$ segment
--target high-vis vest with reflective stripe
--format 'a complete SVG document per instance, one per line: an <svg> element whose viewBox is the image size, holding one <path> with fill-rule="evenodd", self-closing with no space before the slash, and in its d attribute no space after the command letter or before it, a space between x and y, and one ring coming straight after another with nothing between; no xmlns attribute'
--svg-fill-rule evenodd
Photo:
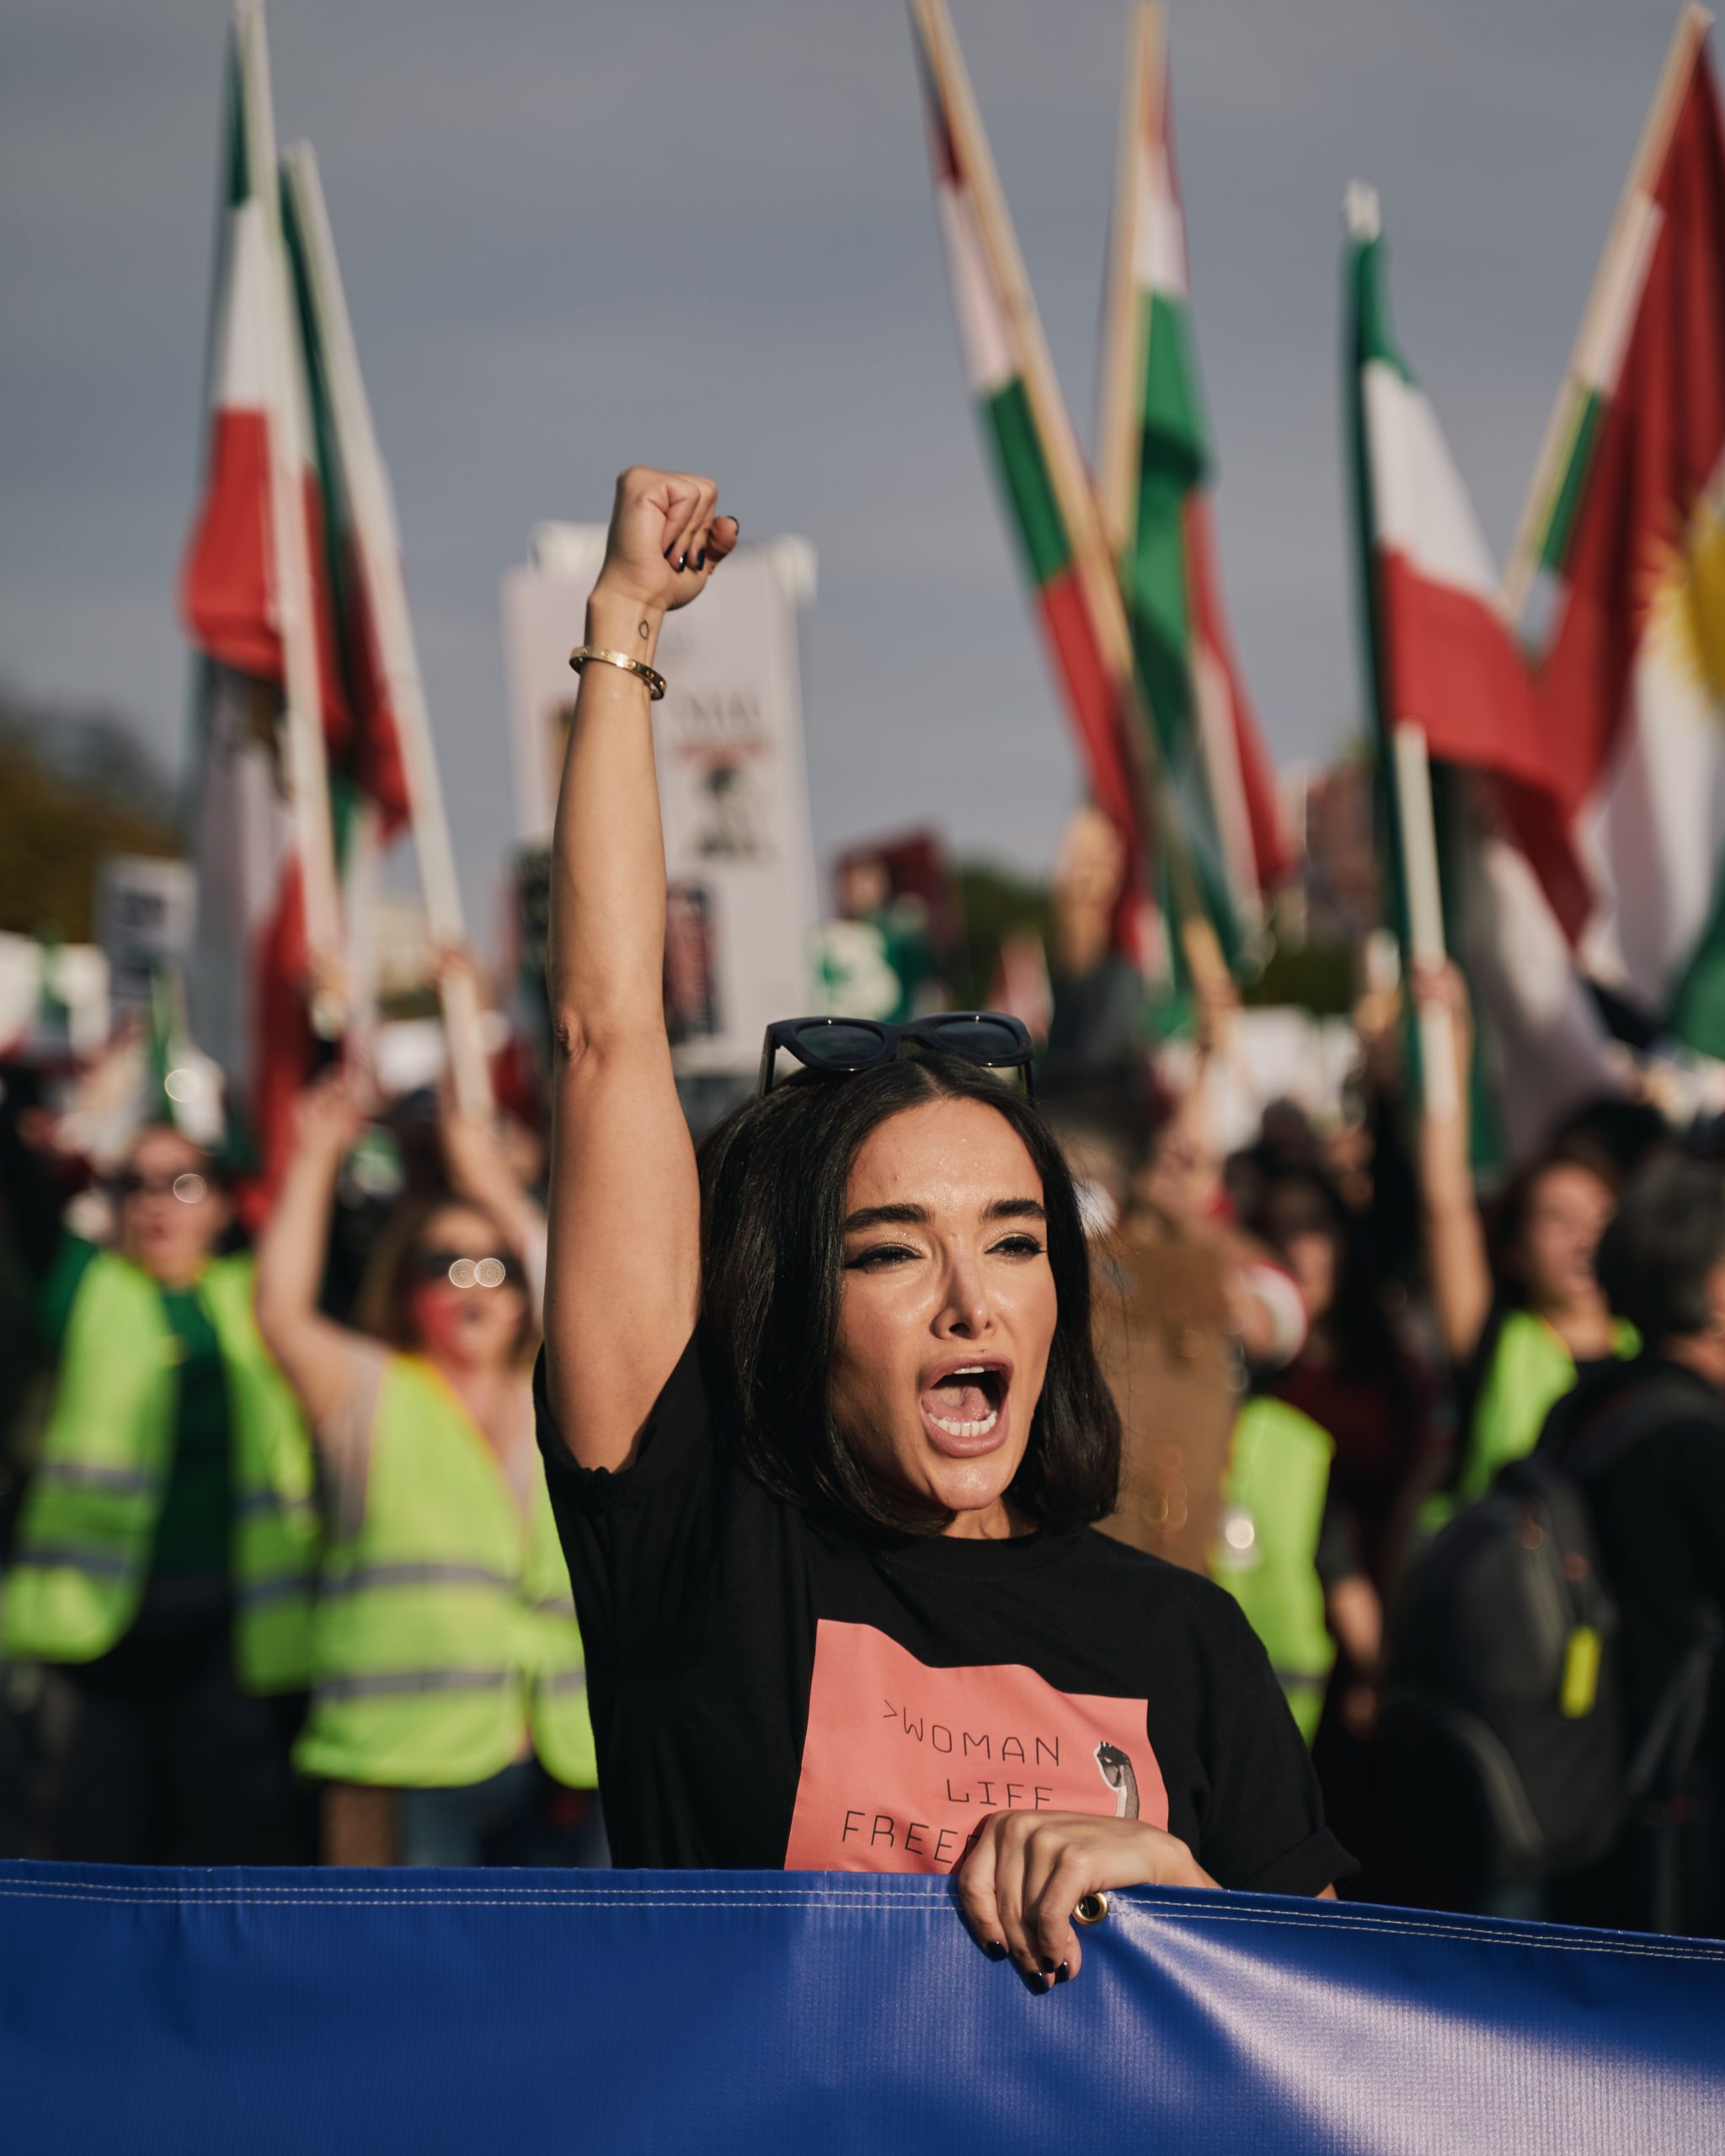
<svg viewBox="0 0 1725 2156"><path fill-rule="evenodd" d="M101 1251L88 1263L72 1304L50 1419L0 1602L0 1651L17 1659L84 1662L111 1649L134 1620L147 1579L158 1515L171 1467L182 1351L152 1276L115 1252ZM310 1677L311 1599L321 1545L312 1446L295 1398L255 1328L251 1260L237 1256L212 1261L193 1289L216 1335L228 1388L235 1492L231 1550L237 1670L246 1689L262 1694L302 1689Z"/></svg>
<svg viewBox="0 0 1725 2156"><path fill-rule="evenodd" d="M1266 1650L1298 1726L1309 1743L1316 1732L1336 1648L1325 1624L1323 1590L1315 1566L1334 1442L1321 1427L1287 1403L1272 1398L1253 1398L1243 1406L1236 1420L1225 1487L1222 1525L1211 1567L1215 1577L1238 1601Z"/></svg>
<svg viewBox="0 0 1725 2156"><path fill-rule="evenodd" d="M470 1785L501 1771L531 1742L548 1772L569 1786L592 1787L598 1779L580 1644L568 1574L540 1465L535 1460L531 1502L526 1520L484 1437L446 1381L423 1359L393 1355L383 1369L371 1430L363 1513L348 1537L333 1541L321 1584L315 1636L316 1672L311 1710L294 1755L302 1770L327 1779L409 1788Z"/></svg>

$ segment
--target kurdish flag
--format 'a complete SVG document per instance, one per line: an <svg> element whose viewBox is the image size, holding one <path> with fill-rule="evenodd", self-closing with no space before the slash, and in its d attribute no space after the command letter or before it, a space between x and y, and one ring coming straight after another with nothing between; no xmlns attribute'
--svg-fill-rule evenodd
<svg viewBox="0 0 1725 2156"><path fill-rule="evenodd" d="M1523 835L1557 784L1543 757L1530 681L1502 604L1487 542L1431 406L1402 352L1391 320L1378 202L1370 189L1355 185L1348 195L1348 411L1359 576L1369 694L1379 736L1397 912L1405 956L1423 963L1454 956L1467 972L1497 1062L1504 1141L1512 1155L1530 1153L1566 1107L1619 1088L1620 1079L1600 1022ZM1419 1043L1428 1112L1439 1113L1437 1059L1449 1047L1429 1035Z"/></svg>
<svg viewBox="0 0 1725 2156"><path fill-rule="evenodd" d="M202 494L181 576L180 606L194 652L198 798L194 843L200 896L190 984L197 1038L222 1066L267 1192L286 1156L292 1102L315 1062L314 1001L323 1032L338 1026L330 1005L340 937L326 789L326 724L340 741L346 718L328 623L312 579L310 536L322 520L277 209L275 163L263 18L256 0L243 0L234 19L227 77L227 115L208 371L208 425Z"/></svg>
<svg viewBox="0 0 1725 2156"><path fill-rule="evenodd" d="M913 0L912 23L925 104L939 221L969 390L1030 585L1050 664L1063 691L1092 798L1119 832L1128 851L1125 894L1116 940L1135 956L1142 953L1141 901L1150 835L1126 727L1119 668L1108 648L1080 556L1083 535L1075 531L1062 474L1083 467L1062 405L1045 392L1053 381L1036 313L998 198L998 189L945 11L936 0Z"/></svg>
<svg viewBox="0 0 1725 2156"><path fill-rule="evenodd" d="M1206 908L1227 956L1236 963L1263 925L1265 891L1289 873L1292 862L1273 771L1231 640L1222 600L1210 510L1214 460L1193 334L1183 212L1175 167L1162 8L1146 6L1136 11L1129 51L1114 219L1098 478L1110 539L1119 561L1143 696L1157 726L1169 777L1199 873Z"/></svg>
<svg viewBox="0 0 1725 2156"><path fill-rule="evenodd" d="M1682 19L1597 278L1505 584L1512 605L1546 624L1535 643L1537 708L1583 894L1567 920L1589 971L1651 1021L1702 1052L1725 1056L1725 136L1705 40L1708 18L1692 7Z"/></svg>

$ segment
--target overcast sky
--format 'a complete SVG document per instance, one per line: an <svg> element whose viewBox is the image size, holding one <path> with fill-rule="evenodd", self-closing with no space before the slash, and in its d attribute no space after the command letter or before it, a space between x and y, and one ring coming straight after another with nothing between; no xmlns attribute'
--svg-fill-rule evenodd
<svg viewBox="0 0 1725 2156"><path fill-rule="evenodd" d="M618 466L635 459L708 471L752 536L799 531L818 547L821 585L805 645L809 773L817 846L932 817L963 852L1044 869L1078 780L964 393L933 216L907 24L899 0L275 0L269 14L279 139L316 145L376 419L394 479L433 713L470 906L486 922L510 819L496 584L542 517L603 518ZM1172 0L1172 61L1199 352L1222 470L1218 510L1227 592L1249 679L1280 759L1321 756L1348 738L1358 709L1338 442L1338 202L1351 177L1381 189L1402 344L1434 399L1494 545L1505 548L1676 11L1651 0ZM111 705L177 763L184 749L184 666L172 592L194 496L226 13L219 0L0 0L0 680L35 696ZM1087 440L1125 13L1124 0L953 0L953 13L1066 392Z"/></svg>

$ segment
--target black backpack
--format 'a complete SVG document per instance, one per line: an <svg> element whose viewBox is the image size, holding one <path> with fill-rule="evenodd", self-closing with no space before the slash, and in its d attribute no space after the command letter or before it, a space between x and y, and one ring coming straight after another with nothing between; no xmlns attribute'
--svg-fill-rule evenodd
<svg viewBox="0 0 1725 2156"><path fill-rule="evenodd" d="M1616 1391L1559 1447L1547 1441L1503 1470L1490 1492L1446 1524L1412 1576L1400 1609L1382 1730L1391 1806L1417 1832L1445 1838L1452 1880L1461 1895L1559 1878L1591 1865L1616 1844L1637 1806L1686 1774L1705 1714L1716 1634L1704 1630L1675 1674L1632 1761L1625 1759L1617 1606L1601 1565L1583 1484L1663 1426L1696 1413L1696 1391L1650 1377Z"/></svg>

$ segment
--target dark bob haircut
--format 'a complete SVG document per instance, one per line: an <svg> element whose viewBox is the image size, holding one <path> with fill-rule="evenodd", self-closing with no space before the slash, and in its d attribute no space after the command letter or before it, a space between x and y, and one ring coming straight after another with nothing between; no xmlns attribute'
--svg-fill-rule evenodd
<svg viewBox="0 0 1725 2156"><path fill-rule="evenodd" d="M1709 1276L1725 1259L1725 1173L1716 1165L1674 1157L1643 1170L1630 1186L1601 1244L1596 1268L1612 1310L1637 1327L1647 1346L1708 1331L1712 1321L1708 1294Z"/></svg>
<svg viewBox="0 0 1725 2156"><path fill-rule="evenodd" d="M1046 1528L1068 1531L1104 1518L1117 1504L1121 1440L1118 1412L1092 1348L1089 1262L1071 1176L1043 1118L1025 1097L981 1069L950 1056L907 1059L839 1081L802 1074L734 1113L710 1133L700 1149L705 1358L708 1383L745 1465L775 1495L856 1524L897 1531L931 1531L929 1521L882 1490L835 1423L828 1388L842 1292L843 1227L849 1171L865 1139L891 1116L941 1099L975 1100L999 1113L1021 1139L1041 1181L1057 1315L1044 1386L1011 1498Z"/></svg>

